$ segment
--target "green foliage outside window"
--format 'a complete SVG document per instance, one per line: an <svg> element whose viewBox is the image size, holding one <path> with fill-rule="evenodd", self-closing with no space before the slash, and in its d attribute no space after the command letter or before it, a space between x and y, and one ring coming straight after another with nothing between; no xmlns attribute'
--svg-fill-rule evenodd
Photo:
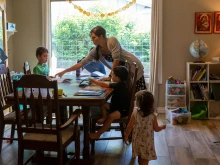
<svg viewBox="0 0 220 165"><path fill-rule="evenodd" d="M118 39L122 46L127 50L133 53L143 62L149 62L150 40L150 32L142 33L138 33L135 26L135 22L130 21L126 21L118 15L113 15L115 16L101 18L101 17L94 18L80 15L75 15L71 16L68 16L57 22L56 26L52 30L53 37L52 38L53 51L58 60L73 60L80 59L88 54L90 48L94 46L89 35L91 29L98 25L102 26L106 29L107 37L114 36ZM93 8L89 10L98 12L99 8Z"/></svg>

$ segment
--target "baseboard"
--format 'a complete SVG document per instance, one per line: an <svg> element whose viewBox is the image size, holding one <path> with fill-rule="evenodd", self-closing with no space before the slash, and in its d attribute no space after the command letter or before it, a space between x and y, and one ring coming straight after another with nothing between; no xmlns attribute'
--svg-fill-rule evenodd
<svg viewBox="0 0 220 165"><path fill-rule="evenodd" d="M157 107L157 113L165 113L165 107Z"/></svg>

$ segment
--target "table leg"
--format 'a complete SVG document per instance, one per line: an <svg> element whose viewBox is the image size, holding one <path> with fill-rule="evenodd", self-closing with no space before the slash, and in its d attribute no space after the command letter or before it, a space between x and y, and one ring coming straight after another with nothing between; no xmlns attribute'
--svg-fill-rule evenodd
<svg viewBox="0 0 220 165"><path fill-rule="evenodd" d="M67 120L67 106L61 106L59 107L60 109L60 113L61 123L64 124Z"/></svg>
<svg viewBox="0 0 220 165"><path fill-rule="evenodd" d="M90 158L90 153L89 138L89 123L90 125L89 120L89 111L90 113L89 107L87 107L83 106L82 109L83 118L83 122L84 138L84 143L83 154L83 158Z"/></svg>

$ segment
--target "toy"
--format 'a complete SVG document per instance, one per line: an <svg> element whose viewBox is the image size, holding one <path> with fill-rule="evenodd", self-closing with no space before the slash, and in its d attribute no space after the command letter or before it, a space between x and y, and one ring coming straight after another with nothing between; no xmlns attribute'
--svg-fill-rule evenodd
<svg viewBox="0 0 220 165"><path fill-rule="evenodd" d="M191 119L191 112L188 112L186 108L169 108L167 109L166 110L166 117L171 123L171 124L175 125L180 124L185 124L190 123Z"/></svg>

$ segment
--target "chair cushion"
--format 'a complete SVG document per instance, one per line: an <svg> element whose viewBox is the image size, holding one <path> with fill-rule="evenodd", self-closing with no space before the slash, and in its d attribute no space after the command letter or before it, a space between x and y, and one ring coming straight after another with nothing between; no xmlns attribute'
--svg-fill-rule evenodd
<svg viewBox="0 0 220 165"><path fill-rule="evenodd" d="M8 114L4 116L4 119L7 124L7 121L15 121L16 117L16 114L14 110L13 112L11 112ZM28 112L28 118L31 119L32 117L32 113L30 112ZM23 115L22 118L23 120Z"/></svg>
<svg viewBox="0 0 220 165"><path fill-rule="evenodd" d="M57 136L55 135L45 134L29 133L25 133L23 137L24 140L42 141L52 142L56 142L57 140ZM62 131L62 144L63 144L68 140L74 135L74 126L71 126L66 129Z"/></svg>

